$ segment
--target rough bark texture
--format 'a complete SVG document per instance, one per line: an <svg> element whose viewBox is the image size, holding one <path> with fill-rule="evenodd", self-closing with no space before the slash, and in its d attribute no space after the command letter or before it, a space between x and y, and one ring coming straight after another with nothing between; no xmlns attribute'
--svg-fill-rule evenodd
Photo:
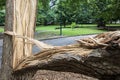
<svg viewBox="0 0 120 80"><path fill-rule="evenodd" d="M18 80L98 80L98 79L91 77L81 74L74 73L70 72L54 71L50 70L40 70L36 71L34 70L32 71L33 70L27 72L26 70L24 73L20 73L14 74L15 79ZM14 80L13 78L12 80Z"/></svg>
<svg viewBox="0 0 120 80"><path fill-rule="evenodd" d="M12 37L8 34L6 35L5 33L3 50L2 63L2 68L1 72L2 78L1 80L95 80L99 79L104 80L120 80L120 31L111 32L100 34L92 38L91 38L84 39L76 41L79 43L73 45L58 47L54 46L56 47L46 45L41 47L49 48L44 50L43 50L39 53L31 56L32 44L27 44L29 43L28 39L33 37L35 16L36 8L36 4L37 0L7 0L7 4L6 9L7 9L6 16L6 24L5 31L11 31L22 37L23 35L24 37L25 38L20 38L16 37L13 33ZM45 44L43 43L39 43L43 45Z"/></svg>
<svg viewBox="0 0 120 80"><path fill-rule="evenodd" d="M5 36L4 39L3 46L4 44L3 48L2 61L1 69L2 67L1 72L1 80L8 80L11 75L12 69L12 65L13 51L12 37L7 35L3 35ZM13 3L14 5L13 0L7 0L6 4L7 2L6 7L6 21L5 30L13 31Z"/></svg>
<svg viewBox="0 0 120 80"><path fill-rule="evenodd" d="M103 80L118 80L120 79L119 75L120 77L120 31L114 31L116 32L111 32L100 34L92 38L89 38L80 40L79 39L77 44L67 46L59 47L55 47L52 49L48 49L44 50L37 54L29 57L23 60L14 70L15 71L13 75L16 77L19 77L15 74L19 74L22 73L26 74L29 72L33 77L35 73L37 76L41 76L42 72L40 75L36 74L36 71L39 70L41 70L40 71L44 69L47 70L58 71L59 75L61 71L64 72L66 72L65 74L70 76L72 74L66 73L69 72L86 75L87 78L89 76L94 77ZM51 79L50 77L53 75L49 75L49 78L48 80L52 80ZM58 75L57 78L60 78ZM54 80L54 77L52 77L53 80ZM50 72L51 74L54 72ZM49 71L46 72L49 73ZM48 75L46 74L45 74L46 76ZM33 72L30 72L31 71ZM44 72L43 73L44 75ZM64 76L65 78L65 75Z"/></svg>
<svg viewBox="0 0 120 80"><path fill-rule="evenodd" d="M70 72L62 72L58 71L60 72L56 71L44 70L38 70L34 76L33 76L32 80L99 80L95 78L94 78L81 74L74 73Z"/></svg>
<svg viewBox="0 0 120 80"><path fill-rule="evenodd" d="M27 36L25 37L33 38L35 24L36 10L37 0L6 0L6 20L5 31L12 31L22 36ZM3 51L2 62L2 70L1 74L2 76L2 80L9 80L11 76L11 74L13 70L16 66L18 64L19 64L22 59L27 57L31 55L32 49L32 44L31 44L25 39L17 38L13 36L13 37L6 35L4 35Z"/></svg>
<svg viewBox="0 0 120 80"><path fill-rule="evenodd" d="M78 79L85 80L83 79L90 80L98 80L96 79L105 80L120 80L120 53L120 31L116 31L114 32L109 32L100 34L94 37L83 39L78 40L78 43L73 45L63 46L59 47L55 46L49 47L49 45L41 46L47 48L47 49L42 50L40 53L30 56L20 61L20 62L14 69L11 80L47 80L45 79L52 80L58 80L62 79L67 80L73 79L77 80L79 75L80 78ZM42 45L44 44L43 42Z"/></svg>

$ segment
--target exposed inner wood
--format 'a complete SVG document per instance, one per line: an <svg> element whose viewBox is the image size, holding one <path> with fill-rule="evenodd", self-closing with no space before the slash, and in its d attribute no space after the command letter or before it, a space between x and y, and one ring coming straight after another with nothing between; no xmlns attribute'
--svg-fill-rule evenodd
<svg viewBox="0 0 120 80"><path fill-rule="evenodd" d="M23 0L25 1L21 0L14 0L14 13L13 13L14 15L13 22L14 20L13 25L13 32L18 33L16 34L24 36L26 37L33 38L34 32L35 19L36 11L36 5L37 5L36 1L30 0ZM22 58L30 56L32 53L32 44L27 43L28 41L28 40L21 38L13 37L13 50L14 48L13 57L13 68L17 65ZM18 52L20 51L21 53L19 54Z"/></svg>
<svg viewBox="0 0 120 80"><path fill-rule="evenodd" d="M37 70L52 70L49 72L52 73L51 71L57 71L58 73L63 72L71 73L75 73L82 74L88 76L93 77L104 80L111 80L109 79L115 80L119 80L120 78L120 31L111 32L105 33L100 34L96 36L95 37L77 40L78 43L76 44L65 46L51 46L38 41L33 39L34 28L35 20L35 16L36 10L37 0L6 0L6 22L5 31L12 31L12 34L11 32L7 32L5 33L3 50L1 75L2 79L3 80L32 80L33 77ZM32 51L32 46L31 42L37 45L41 48L43 48L43 50L37 54L33 55L32 56L31 49ZM50 80L54 80L55 78L54 77ZM51 76L50 74L49 78L49 80ZM53 72L54 74L57 72Z"/></svg>
<svg viewBox="0 0 120 80"><path fill-rule="evenodd" d="M29 38L33 38L34 31L35 25L36 10L37 4L37 0L5 0L6 2L6 18L4 30L7 31L11 31L16 33L22 36L29 37ZM2 63L1 70L1 80L14 80L12 79L11 79L13 70L16 66L17 65L19 64L22 59L27 57L30 56L31 56L32 44L27 43L28 41L27 39L19 38L18 38L14 36L10 36L5 34L4 36L3 45Z"/></svg>
<svg viewBox="0 0 120 80"><path fill-rule="evenodd" d="M46 69L51 70L64 71L80 73L90 76L96 77L99 78L104 75L108 76L119 75L120 73L120 62L116 62L116 60L119 61L120 59L120 31L116 31L112 32L108 32L100 34L96 35L98 36L83 39L77 40L78 43L72 45L64 46L55 46L49 47L49 45L45 44L45 46L41 46L45 49L43 50L37 54L33 55L23 59L14 69L15 72L23 71L24 70L28 70L32 68L33 69ZM43 45L44 43L40 44Z"/></svg>
<svg viewBox="0 0 120 80"><path fill-rule="evenodd" d="M43 49L54 48L56 46L52 46L39 41L35 39L31 38L25 36L19 35L17 33L9 31L7 31L3 33L5 34L16 37L17 38L25 39L29 41L25 43L33 44L37 45L39 48L43 50Z"/></svg>

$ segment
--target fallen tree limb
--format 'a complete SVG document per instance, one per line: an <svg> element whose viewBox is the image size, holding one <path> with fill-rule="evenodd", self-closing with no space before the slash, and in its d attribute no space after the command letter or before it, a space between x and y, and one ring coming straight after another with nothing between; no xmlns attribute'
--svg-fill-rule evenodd
<svg viewBox="0 0 120 80"><path fill-rule="evenodd" d="M116 77L120 75L120 32L118 31L114 31L116 32L110 32L97 35L98 36L93 37L93 39L89 38L84 39L80 40L77 44L66 46L59 47L55 47L51 49L46 49L37 54L34 55L24 59L24 60L20 61L22 62L13 70L16 72L33 69L44 69L57 71L72 72L76 73L83 74L101 79L103 78L107 78ZM96 40L93 40L94 39Z"/></svg>

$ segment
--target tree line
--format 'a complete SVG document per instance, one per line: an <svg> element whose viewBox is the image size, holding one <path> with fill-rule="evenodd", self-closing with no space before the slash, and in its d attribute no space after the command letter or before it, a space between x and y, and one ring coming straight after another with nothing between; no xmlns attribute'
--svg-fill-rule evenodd
<svg viewBox="0 0 120 80"><path fill-rule="evenodd" d="M119 20L120 20L120 0L38 0L37 18L36 24L39 25L48 25L53 24L51 25L58 24L63 24L65 26L67 24L71 24L73 22L78 23L76 24L89 23L112 23L113 21L115 22ZM5 4L5 1L7 0L0 0L0 21L1 25L3 23L4 25L5 18L4 20L5 14L5 10L4 12L5 6L4 8Z"/></svg>

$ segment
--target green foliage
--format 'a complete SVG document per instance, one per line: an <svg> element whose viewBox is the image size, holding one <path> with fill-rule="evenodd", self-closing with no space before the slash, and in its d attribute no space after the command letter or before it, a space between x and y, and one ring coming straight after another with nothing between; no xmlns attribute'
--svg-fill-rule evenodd
<svg viewBox="0 0 120 80"><path fill-rule="evenodd" d="M38 0L38 8L40 9L41 8L45 10L48 10L50 6L49 7L50 0Z"/></svg>
<svg viewBox="0 0 120 80"><path fill-rule="evenodd" d="M119 6L120 1L118 0L39 0L39 6L38 11L37 22L39 22L41 24L46 24L51 22L56 23L58 24L61 20L62 22L62 24L71 24L72 22L76 22L77 24L86 23L95 23L96 21L97 20L102 19L107 22L111 21L116 20L116 21L120 19L120 14L119 16L120 10L120 4Z"/></svg>
<svg viewBox="0 0 120 80"><path fill-rule="evenodd" d="M2 10L5 6L5 4L6 0L0 0L0 10Z"/></svg>
<svg viewBox="0 0 120 80"><path fill-rule="evenodd" d="M5 12L6 11L2 10L0 12L0 26L3 26L5 23Z"/></svg>
<svg viewBox="0 0 120 80"><path fill-rule="evenodd" d="M120 0L98 0L96 1L97 11L97 16L95 17L100 18L105 19L103 20L107 22L112 21L116 21L120 19L120 14L119 16L120 12L120 7L119 3L120 5Z"/></svg>
<svg viewBox="0 0 120 80"><path fill-rule="evenodd" d="M55 15L54 11L50 10L52 9L45 11L47 10L39 9L38 8L37 21L38 26L39 24L46 25L54 23L56 17L56 13Z"/></svg>
<svg viewBox="0 0 120 80"><path fill-rule="evenodd" d="M61 20L64 25L67 24L71 24L73 22L78 23L76 24L81 23L95 23L97 19L98 20L102 18L104 21L109 22L120 20L120 0L38 0L37 21L37 25L42 24L42 25L55 24L59 24L60 20ZM5 8L5 4L6 0L0 0L0 10L4 10ZM4 17L5 17L3 12L0 12L0 23L4 24Z"/></svg>
<svg viewBox="0 0 120 80"><path fill-rule="evenodd" d="M41 25L44 25L53 24L56 17L54 16L56 16L54 12L51 8L49 4L50 4L50 0L38 0L38 4L37 17L37 23L36 21L37 25L43 24Z"/></svg>
<svg viewBox="0 0 120 80"><path fill-rule="evenodd" d="M72 22L71 27L71 29L74 29L76 27L76 23L74 22Z"/></svg>
<svg viewBox="0 0 120 80"><path fill-rule="evenodd" d="M95 24L84 24L82 25L83 27L82 28L78 28L73 30L70 29L72 28L64 28L62 29L63 33L63 36L75 36L85 34L93 34L105 32L105 30L99 30L97 29ZM38 26L36 29L36 31L46 32L44 31L49 32L51 31L58 34L59 35L60 30L58 29L55 30L56 27L59 27L59 25L54 25L56 26L52 25L54 26ZM49 36L49 33L45 33L48 34ZM69 25L66 26L69 27ZM41 33L40 34L41 36Z"/></svg>

